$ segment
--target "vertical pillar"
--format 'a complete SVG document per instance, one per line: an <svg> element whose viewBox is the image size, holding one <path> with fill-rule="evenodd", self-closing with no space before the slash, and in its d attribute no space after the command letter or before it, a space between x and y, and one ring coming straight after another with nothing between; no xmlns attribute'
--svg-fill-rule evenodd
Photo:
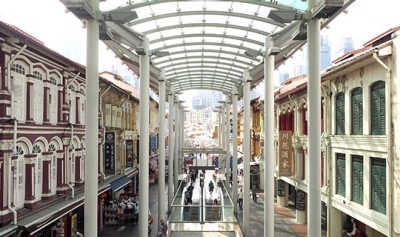
<svg viewBox="0 0 400 237"><path fill-rule="evenodd" d="M34 86L33 82L29 81L27 82L27 86L26 103L27 103L26 110L26 122L28 123L32 123L33 121L33 116L34 116L33 112L34 90Z"/></svg>
<svg viewBox="0 0 400 237"><path fill-rule="evenodd" d="M161 76L157 79L159 79L159 125L160 123L159 130L159 159L158 166L159 170L158 179L158 219L158 224L161 219L164 219L165 209L165 200L164 196L165 188L165 106L166 101L165 80L165 72L163 69Z"/></svg>
<svg viewBox="0 0 400 237"><path fill-rule="evenodd" d="M229 99L228 97L225 103L225 113L226 117L225 122L225 135L226 139L225 148L226 152L225 159L225 178L226 176L225 184L226 188L229 188L230 174L230 105L229 107L230 103Z"/></svg>
<svg viewBox="0 0 400 237"><path fill-rule="evenodd" d="M308 233L310 237L321 236L321 186L321 131L321 91L320 68L320 19L314 18L307 21L308 48L308 66L307 99L309 107L308 110L308 152L309 156L308 181L308 188L307 223ZM312 9L318 0L308 0L308 9Z"/></svg>
<svg viewBox="0 0 400 237"><path fill-rule="evenodd" d="M225 109L225 104L221 104L221 147L224 154L221 154L218 161L219 165L219 174L225 174L225 168L224 160L226 157L226 150L225 143L226 135L225 128L226 130L225 122L226 124Z"/></svg>
<svg viewBox="0 0 400 237"><path fill-rule="evenodd" d="M139 187L140 189L139 194L140 206L141 210L139 213L139 236L148 236L148 220L149 198L149 140L149 89L150 83L149 60L149 55L147 54L146 55L140 55L139 59L140 63L140 108L139 115L140 113L140 118L139 122L140 126L140 148L139 155L140 159L139 166L140 170L139 175ZM142 46L146 53L150 52L149 51L149 39L146 37L142 37Z"/></svg>
<svg viewBox="0 0 400 237"><path fill-rule="evenodd" d="M174 161L174 155L173 151L174 147L173 130L174 126L173 127L173 123L174 101L174 96L171 91L170 91L168 95L169 97L169 116L168 121L169 131L168 140L169 138L168 147L168 153L169 151L168 160L168 213L171 213L171 208L173 197L173 189L174 185L173 180L174 174L173 170L174 166L173 159Z"/></svg>
<svg viewBox="0 0 400 237"><path fill-rule="evenodd" d="M181 152L183 148L184 134L184 123L185 123L184 119L185 109L183 105L182 106L180 116L180 129L179 133L180 133L179 153L180 155L178 156L180 161L179 172L181 174L183 174L184 156Z"/></svg>
<svg viewBox="0 0 400 237"><path fill-rule="evenodd" d="M243 149L244 151L244 169L243 176L244 174L243 181L244 195L243 206L244 206L243 211L243 227L245 236L250 236L250 220L249 216L250 212L250 154L250 112L250 84L252 79L249 75L248 69L244 74L245 75L244 80L244 86L243 90L244 98L244 121L243 119L244 143ZM264 213L267 211L265 209Z"/></svg>
<svg viewBox="0 0 400 237"><path fill-rule="evenodd" d="M264 103L264 170L264 231L264 237L274 236L274 198L273 194L275 185L274 180L275 166L274 153L275 149L274 144L274 82L274 62L275 57L272 55L265 55L264 64L264 92L265 96ZM266 37L265 42L265 50L267 51L274 46L271 37Z"/></svg>
<svg viewBox="0 0 400 237"><path fill-rule="evenodd" d="M178 148L178 138L179 134L178 130L179 118L179 103L178 98L176 95L174 102L174 110L175 114L174 119L175 120L174 133L175 137L174 138L174 162L173 166L174 170L174 194L178 193L177 192L178 186L178 152L177 154Z"/></svg>
<svg viewBox="0 0 400 237"><path fill-rule="evenodd" d="M238 145L237 141L238 137L237 138L238 129L238 125L237 127L238 121L238 110L237 106L238 100L238 92L236 86L235 86L233 90L232 102L233 114L233 120L232 124L233 126L232 130L233 132L232 149L232 153L233 159L232 164L233 162L232 173L233 178L232 182L233 184L232 193L233 197L232 198L234 206L234 213L237 213L237 204L236 206L237 200L237 191L236 193L237 187L237 149Z"/></svg>
<svg viewBox="0 0 400 237"><path fill-rule="evenodd" d="M329 214L328 220L329 218L328 228L328 232L327 230L328 236L342 236L343 234L343 221L342 212L339 210L331 206L328 206L329 210L328 212Z"/></svg>
<svg viewBox="0 0 400 237"><path fill-rule="evenodd" d="M84 236L91 237L97 237L97 218L92 218L98 215L97 196L98 192L98 125L99 97L98 93L99 83L98 66L99 50L99 21L90 19L86 21L87 30L86 73L86 83L87 87L86 104L85 141L86 155L84 156L88 159L85 163L85 187L84 224L85 222ZM94 11L99 11L99 0L88 0Z"/></svg>

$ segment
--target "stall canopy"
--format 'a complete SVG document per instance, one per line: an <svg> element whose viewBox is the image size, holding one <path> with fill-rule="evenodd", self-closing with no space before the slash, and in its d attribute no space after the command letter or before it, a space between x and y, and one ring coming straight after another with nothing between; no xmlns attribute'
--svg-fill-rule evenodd
<svg viewBox="0 0 400 237"><path fill-rule="evenodd" d="M115 192L119 190L131 182L131 180L125 175L120 178L116 180L111 183L110 182L110 187L113 192Z"/></svg>

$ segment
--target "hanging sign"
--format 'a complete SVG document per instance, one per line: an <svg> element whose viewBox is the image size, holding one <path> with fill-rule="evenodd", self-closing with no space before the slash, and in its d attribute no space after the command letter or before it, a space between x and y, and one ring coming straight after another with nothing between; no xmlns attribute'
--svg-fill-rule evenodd
<svg viewBox="0 0 400 237"><path fill-rule="evenodd" d="M294 157L292 143L292 131L279 131L279 176L293 176L294 174Z"/></svg>
<svg viewBox="0 0 400 237"><path fill-rule="evenodd" d="M115 133L113 132L106 132L105 135L105 154L104 152L105 160L105 171L104 169L105 174L115 174Z"/></svg>

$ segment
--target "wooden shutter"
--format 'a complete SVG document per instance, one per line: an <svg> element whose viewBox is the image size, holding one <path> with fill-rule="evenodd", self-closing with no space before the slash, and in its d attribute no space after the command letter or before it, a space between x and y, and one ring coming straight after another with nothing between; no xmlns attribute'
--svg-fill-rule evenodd
<svg viewBox="0 0 400 237"><path fill-rule="evenodd" d="M58 99L58 92L57 87L53 86L50 87L49 96L49 120L51 124L55 124L57 123L57 119Z"/></svg>
<svg viewBox="0 0 400 237"><path fill-rule="evenodd" d="M117 108L116 124L116 126L117 128L121 128L122 122L122 108Z"/></svg>
<svg viewBox="0 0 400 237"><path fill-rule="evenodd" d="M344 135L345 133L345 108L344 93L342 92L336 96L336 134L339 135Z"/></svg>
<svg viewBox="0 0 400 237"><path fill-rule="evenodd" d="M345 159L345 154L336 154L336 159L337 157L336 164L336 194L338 194L344 197L345 197L346 184Z"/></svg>
<svg viewBox="0 0 400 237"><path fill-rule="evenodd" d="M117 106L112 106L112 111L111 109L112 116L112 120L111 120L112 122L111 126L115 128L116 126L117 128Z"/></svg>
<svg viewBox="0 0 400 237"><path fill-rule="evenodd" d="M103 117L104 121L104 126L109 127L111 127L111 119L112 121L111 112L111 106L112 108L111 104L105 104L104 119Z"/></svg>
<svg viewBox="0 0 400 237"><path fill-rule="evenodd" d="M355 155L352 158L352 200L362 205L363 203L363 157L361 156Z"/></svg>
<svg viewBox="0 0 400 237"><path fill-rule="evenodd" d="M355 135L362 135L363 131L363 108L362 97L363 93L362 92L362 88L357 88L353 90L352 95L351 101L352 103L352 134Z"/></svg>
<svg viewBox="0 0 400 237"><path fill-rule="evenodd" d="M371 187L371 208L381 213L386 214L386 163L385 159L376 158L372 158L371 161L371 169L372 173L371 178L372 176Z"/></svg>
<svg viewBox="0 0 400 237"><path fill-rule="evenodd" d="M38 80L35 80L34 85L34 98L33 96L34 104L34 121L37 123L42 123L43 121L43 108L44 94L44 90L42 81Z"/></svg>
<svg viewBox="0 0 400 237"><path fill-rule="evenodd" d="M379 81L374 84L371 88L371 126L372 126L371 130L371 134L374 135L384 135L386 134L385 117L385 84L383 81Z"/></svg>
<svg viewBox="0 0 400 237"><path fill-rule="evenodd" d="M14 94L14 116L17 120L21 121L25 121L24 110L24 97L26 93L25 94L24 80L22 76L23 75L14 74L13 77L12 83L12 87Z"/></svg>
<svg viewBox="0 0 400 237"><path fill-rule="evenodd" d="M76 95L75 91L70 90L69 97L70 108L69 121L70 123L75 124L76 122Z"/></svg>

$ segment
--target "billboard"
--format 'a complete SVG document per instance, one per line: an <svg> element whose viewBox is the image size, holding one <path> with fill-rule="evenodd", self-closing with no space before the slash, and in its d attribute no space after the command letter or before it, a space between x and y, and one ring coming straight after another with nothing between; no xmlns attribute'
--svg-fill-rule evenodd
<svg viewBox="0 0 400 237"><path fill-rule="evenodd" d="M126 167L133 167L133 156L134 158L133 149L133 140L126 140Z"/></svg>

